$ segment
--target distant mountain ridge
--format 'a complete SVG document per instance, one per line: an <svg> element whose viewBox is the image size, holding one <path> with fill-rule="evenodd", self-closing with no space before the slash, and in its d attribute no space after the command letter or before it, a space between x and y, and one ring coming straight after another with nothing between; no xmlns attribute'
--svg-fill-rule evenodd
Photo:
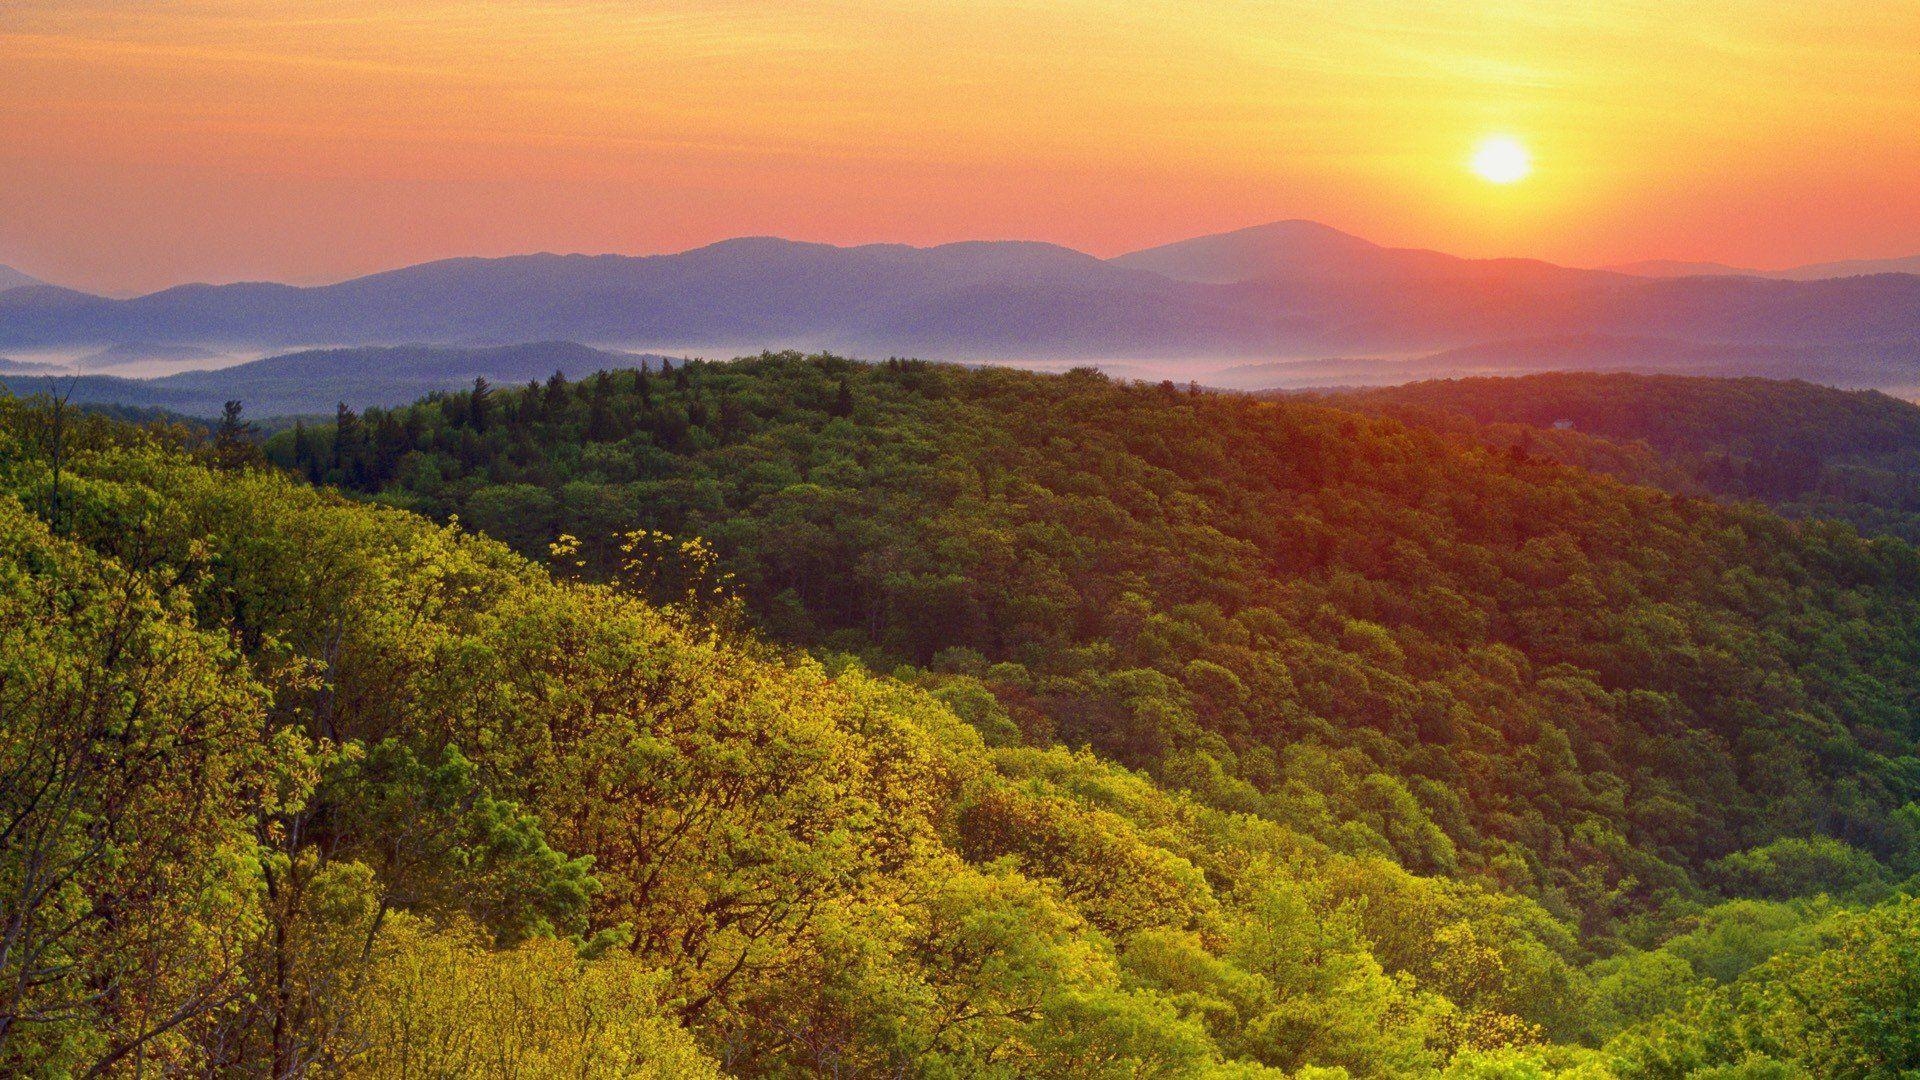
<svg viewBox="0 0 1920 1080"><path fill-rule="evenodd" d="M1517 259L1466 259L1439 252L1390 248L1311 222L1289 221L1179 242L1104 260L1057 245L1019 241L841 247L763 237L739 238L667 256L539 255L449 259L312 288L266 283L184 286L121 301L44 285L0 292L0 350L109 349L129 343L235 351L423 344L460 348L563 339L623 350L732 355L790 348L865 356L910 355L953 360L1287 360L1333 356L1418 356L1503 342L1581 338L1672 342L1668 357L1754 349L1770 356L1805 353L1883 385L1920 382L1909 361L1920 352L1920 275L1884 275L1803 282L1730 276L1654 278Z"/></svg>
<svg viewBox="0 0 1920 1080"><path fill-rule="evenodd" d="M193 416L217 416L225 400L240 399L249 415L263 417L332 412L338 402L356 409L405 405L433 392L467 386L478 376L503 384L545 379L557 371L575 379L600 370L658 366L665 357L600 350L569 342L541 342L490 348L405 346L303 351L213 370L193 371L151 379L133 379L115 376L42 374L45 365L22 366L21 374L0 379L0 384L13 394L56 393L78 404L115 404L166 409Z"/></svg>
<svg viewBox="0 0 1920 1080"><path fill-rule="evenodd" d="M0 291L25 287L45 285L45 282L5 265L0 265Z"/></svg>
<svg viewBox="0 0 1920 1080"><path fill-rule="evenodd" d="M76 370L96 370L116 368L138 363L158 361L177 363L201 362L219 360L220 354L207 349L189 345L159 345L137 342L116 344L91 354L79 358L72 363Z"/></svg>
<svg viewBox="0 0 1920 1080"><path fill-rule="evenodd" d="M1795 281L1812 281L1883 274L1920 274L1920 254L1901 258L1848 260L1818 263L1771 271L1743 268L1715 262L1695 262L1664 260L1650 260L1605 267L1609 271L1642 277L1736 276Z"/></svg>
<svg viewBox="0 0 1920 1080"><path fill-rule="evenodd" d="M45 362L19 361L4 357L0 357L0 375L13 374L35 374L39 373L56 374L63 370L57 365Z"/></svg>
<svg viewBox="0 0 1920 1080"><path fill-rule="evenodd" d="M1149 271L1177 280L1216 284L1301 281L1412 281L1457 278L1485 279L1511 273L1576 278L1593 274L1531 259L1467 259L1432 250L1386 247L1313 221L1289 220L1186 240L1122 255L1108 261L1114 265Z"/></svg>

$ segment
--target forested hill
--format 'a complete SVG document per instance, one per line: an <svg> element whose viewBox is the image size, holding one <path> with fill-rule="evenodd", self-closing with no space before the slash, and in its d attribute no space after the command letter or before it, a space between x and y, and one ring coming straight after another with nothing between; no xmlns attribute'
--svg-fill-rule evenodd
<svg viewBox="0 0 1920 1080"><path fill-rule="evenodd" d="M1880 1078L1920 1067L1911 1003L1920 984L1920 902L1907 893L1920 851L1915 551L1903 544L1686 499L1350 412L1015 372L783 356L443 398L278 437L269 449L305 470L463 520L457 527L312 489L265 467L231 424L213 442L0 399L0 916L0 1074L123 1074L1114 1078ZM574 582L471 532L496 529Z"/></svg>
<svg viewBox="0 0 1920 1080"><path fill-rule="evenodd" d="M1385 413L1413 423L1444 426L1448 415L1466 416L1481 424L1518 424L1537 428L1568 427L1582 434L1650 448L1668 470L1705 493L1759 500L1795 517L1839 517L1863 529L1920 541L1920 405L1874 391L1845 391L1799 381L1566 372L1519 377L1436 380L1335 396L1337 403ZM1539 441L1541 451L1639 478L1650 477L1643 460L1600 456L1577 440Z"/></svg>
<svg viewBox="0 0 1920 1080"><path fill-rule="evenodd" d="M510 393L461 394L359 419L337 446L332 430L283 434L272 449L285 464L543 553L562 535L578 540L565 562L596 578L637 560L673 594L696 574L656 532L709 544L760 627L780 641L855 656L936 689L997 742L1084 745L1232 808L1286 822L1324 842L1382 852L1417 870L1494 878L1606 941L1658 903L1708 882L1714 860L1795 832L1834 836L1903 871L1917 854L1898 810L1915 797L1912 712L1920 686L1913 549L1640 488L1349 411L1115 384L1089 371L1061 377L902 362L875 366L789 355L682 367L667 377L626 372Z"/></svg>

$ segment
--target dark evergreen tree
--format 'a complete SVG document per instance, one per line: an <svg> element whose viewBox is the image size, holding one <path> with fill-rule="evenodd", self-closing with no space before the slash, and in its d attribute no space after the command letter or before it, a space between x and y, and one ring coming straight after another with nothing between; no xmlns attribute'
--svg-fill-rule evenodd
<svg viewBox="0 0 1920 1080"><path fill-rule="evenodd" d="M230 470L242 468L259 463L264 459L258 443L258 428L242 418L242 403L236 399L224 403L222 417L216 431L213 446L213 459L217 467Z"/></svg>
<svg viewBox="0 0 1920 1080"><path fill-rule="evenodd" d="M477 431L484 432L487 428L491 413L493 394L492 387L484 377L476 377L470 394L468 411L471 426Z"/></svg>
<svg viewBox="0 0 1920 1080"><path fill-rule="evenodd" d="M292 462L294 470L311 481L318 481L325 470L319 451L316 448L314 435L306 426L304 421L296 420L292 436Z"/></svg>
<svg viewBox="0 0 1920 1080"><path fill-rule="evenodd" d="M548 416L555 419L562 417L569 400L568 381L563 372L556 370L546 382L545 395L545 410Z"/></svg>
<svg viewBox="0 0 1920 1080"><path fill-rule="evenodd" d="M613 416L613 392L611 375L606 372L600 372L590 382L589 415L586 435L590 441L609 441L617 437Z"/></svg>
<svg viewBox="0 0 1920 1080"><path fill-rule="evenodd" d="M333 455L332 466L348 483L357 483L361 480L359 464L364 442L364 434L360 419L356 412L341 401L337 406L333 437Z"/></svg>

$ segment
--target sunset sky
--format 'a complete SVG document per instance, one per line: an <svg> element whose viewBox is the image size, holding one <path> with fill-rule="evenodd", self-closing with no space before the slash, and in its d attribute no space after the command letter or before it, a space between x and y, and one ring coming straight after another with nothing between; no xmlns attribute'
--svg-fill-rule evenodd
<svg viewBox="0 0 1920 1080"><path fill-rule="evenodd" d="M516 2L14 0L0 5L0 262L75 287L127 293L192 280L326 281L447 255L561 251L652 253L753 233L838 242L1043 238L1102 254L1283 218L1308 217L1385 243L1588 265L1647 258L1707 259L1756 266L1920 253L1920 2L1250 2L847 2L762 3ZM1486 138L1512 138L1532 157L1531 175L1495 184L1468 167Z"/></svg>

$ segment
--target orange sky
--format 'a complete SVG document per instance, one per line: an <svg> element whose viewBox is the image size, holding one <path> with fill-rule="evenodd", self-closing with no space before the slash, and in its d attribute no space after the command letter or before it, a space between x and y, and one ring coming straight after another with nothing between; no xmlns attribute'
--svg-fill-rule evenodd
<svg viewBox="0 0 1920 1080"><path fill-rule="evenodd" d="M14 0L0 5L0 262L73 286L128 292L189 280L326 280L447 255L547 250L648 253L763 232L837 242L1021 237L1052 240L1102 254L1270 220L1305 216L1388 243L1589 264L1645 258L1711 259L1756 266L1920 253L1920 3L1913 0L1478 2L1119 0L750 3L569 0L450 4L432 0ZM1477 180L1463 164L1482 136L1508 133L1529 146L1538 171L1508 188Z"/></svg>

